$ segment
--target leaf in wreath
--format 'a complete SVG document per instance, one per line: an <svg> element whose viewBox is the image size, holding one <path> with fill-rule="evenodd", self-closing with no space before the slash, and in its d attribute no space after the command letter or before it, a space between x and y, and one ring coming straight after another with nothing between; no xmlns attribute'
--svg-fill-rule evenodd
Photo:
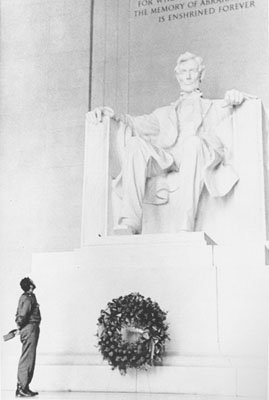
<svg viewBox="0 0 269 400"><path fill-rule="evenodd" d="M140 353L142 352L142 347L143 346L139 345L137 347L137 352Z"/></svg>

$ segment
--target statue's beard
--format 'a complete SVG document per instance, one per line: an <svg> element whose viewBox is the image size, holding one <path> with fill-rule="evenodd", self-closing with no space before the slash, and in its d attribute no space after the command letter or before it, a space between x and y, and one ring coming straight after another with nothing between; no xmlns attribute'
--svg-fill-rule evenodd
<svg viewBox="0 0 269 400"><path fill-rule="evenodd" d="M183 93L184 92L190 93L194 91L199 90L199 82L196 82L191 84L187 85L189 84L180 85L180 89Z"/></svg>

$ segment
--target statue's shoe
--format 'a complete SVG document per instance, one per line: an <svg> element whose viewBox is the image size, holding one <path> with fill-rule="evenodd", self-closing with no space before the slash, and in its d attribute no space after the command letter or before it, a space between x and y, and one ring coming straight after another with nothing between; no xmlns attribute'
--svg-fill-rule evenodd
<svg viewBox="0 0 269 400"><path fill-rule="evenodd" d="M120 225L115 226L113 230L115 235L132 235L137 234L136 230L133 228L124 224L120 224Z"/></svg>

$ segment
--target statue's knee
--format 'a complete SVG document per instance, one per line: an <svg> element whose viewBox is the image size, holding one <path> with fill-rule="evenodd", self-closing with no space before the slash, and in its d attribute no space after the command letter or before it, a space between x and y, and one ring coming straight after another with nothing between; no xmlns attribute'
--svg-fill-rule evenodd
<svg viewBox="0 0 269 400"><path fill-rule="evenodd" d="M144 148L142 140L138 137L134 136L129 139L126 145L126 152L129 154L135 154L140 152L143 151L143 147Z"/></svg>

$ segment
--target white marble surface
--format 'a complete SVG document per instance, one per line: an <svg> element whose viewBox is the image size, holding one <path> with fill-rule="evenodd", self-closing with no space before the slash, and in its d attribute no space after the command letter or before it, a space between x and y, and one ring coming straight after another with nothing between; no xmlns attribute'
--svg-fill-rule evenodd
<svg viewBox="0 0 269 400"><path fill-rule="evenodd" d="M113 393L82 392L49 392L41 391L36 399L53 400L244 400L244 397L230 396L218 396L196 395L183 395L175 394L151 393L147 394L139 393L123 393L119 392ZM9 400L14 399L14 391L3 391L1 394L1 400ZM260 397L252 397L252 400L264 400Z"/></svg>
<svg viewBox="0 0 269 400"><path fill-rule="evenodd" d="M81 207L84 140L84 115L88 108L90 28L90 1L84 0L4 0L1 4L1 95L4 100L1 105L0 185L1 189L0 207L1 219L1 271L5 279L5 284L1 284L1 297L6 301L4 313L4 330L13 321L19 289L17 285L24 274L30 274L32 251L44 251L73 249L80 242Z"/></svg>

